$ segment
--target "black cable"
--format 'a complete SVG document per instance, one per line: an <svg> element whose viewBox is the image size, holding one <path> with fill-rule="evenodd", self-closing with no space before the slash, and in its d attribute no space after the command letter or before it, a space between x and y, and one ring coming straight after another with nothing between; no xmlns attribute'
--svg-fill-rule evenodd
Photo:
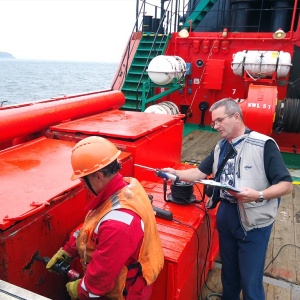
<svg viewBox="0 0 300 300"><path fill-rule="evenodd" d="M217 292L211 289L206 283L205 281L205 287L210 291L213 293L217 293Z"/></svg>
<svg viewBox="0 0 300 300"><path fill-rule="evenodd" d="M298 89L296 85L297 83L299 86L298 80L299 82L300 78L299 76L297 79L291 82L289 82L289 86L286 97L289 98L295 98L295 95L298 95L297 91Z"/></svg>
<svg viewBox="0 0 300 300"><path fill-rule="evenodd" d="M203 202L203 197L202 193L197 186L199 192L201 196L202 200L196 200L196 199L193 193L194 191L193 185L195 185L191 183L179 182L175 183L173 183L170 187L171 192L168 196L169 201L173 201L177 203L185 203L189 204L194 203L199 203Z"/></svg>
<svg viewBox="0 0 300 300"><path fill-rule="evenodd" d="M190 203L190 199L192 198L193 194L193 185L191 184L185 184L180 182L179 184L175 183L170 186L171 193L172 197L174 200L179 202L182 200L185 202Z"/></svg>
<svg viewBox="0 0 300 300"><path fill-rule="evenodd" d="M171 196L174 200L179 201L185 203L185 202L199 209L205 213L205 219L207 230L207 246L205 255L204 260L204 264L201 271L201 275L200 276L199 263L200 237L196 229L191 226L176 219L172 219L176 222L185 226L192 228L196 234L197 238L197 296L199 296L199 300L203 299L202 295L202 291L198 290L199 283L201 284L206 272L206 264L207 264L212 242L212 233L211 228L210 217L206 208L205 205L199 205L199 203L204 203L203 194L198 185L196 187L198 191L202 198L202 201L194 200L192 203L190 200L193 196L193 188L194 184L185 183L181 183L177 185L173 184L170 186L171 192ZM206 282L203 283L206 284Z"/></svg>
<svg viewBox="0 0 300 300"><path fill-rule="evenodd" d="M300 112L300 99L290 98L286 98L279 102L278 102L276 110L276 119L274 125L278 128L277 132L280 133L283 131L288 132L295 133L299 133L300 131L300 120L299 116Z"/></svg>
<svg viewBox="0 0 300 300"><path fill-rule="evenodd" d="M220 293L210 293L212 294L208 294L206 298L208 300L211 298L209 297L216 296L220 298L222 297L222 294Z"/></svg>
<svg viewBox="0 0 300 300"><path fill-rule="evenodd" d="M205 197L204 193L203 194L198 185L195 185L200 195L202 200L200 201L203 202L204 200L204 195ZM204 187L205 187L203 184L203 191L204 191ZM208 210L204 209L205 212L208 212L206 211Z"/></svg>
<svg viewBox="0 0 300 300"><path fill-rule="evenodd" d="M264 272L266 272L266 271L270 265L274 262L279 255L280 253L283 249L284 248L288 246L290 246L300 249L300 247L296 245L292 244L286 244L281 247L276 255L268 264L264 269ZM218 293L215 292L210 289L206 284L205 282L205 285L212 293L208 295L207 294L207 299L209 299L208 297L213 296L222 296L222 294ZM271 274L269 274L267 275L270 277L273 277L269 275ZM283 277L282 279L284 279Z"/></svg>
<svg viewBox="0 0 300 300"><path fill-rule="evenodd" d="M269 266L273 263L280 253L283 248L288 246L292 246L296 248L300 249L300 247L296 245L292 244L286 244L282 246L275 257L274 257L264 269L265 272Z"/></svg>
<svg viewBox="0 0 300 300"><path fill-rule="evenodd" d="M206 266L206 262L207 264L209 254L211 249L212 243L212 233L211 228L210 217L208 213L208 211L204 204L204 208L196 204L193 204L193 205L205 213L205 218L207 229L207 234L208 232L207 239L207 245L206 252L204 260L204 264L202 270L200 278L200 283L202 282L202 278L205 276ZM202 192L201 191L198 185L196 185L196 187L198 190L202 198L203 198ZM202 298L202 289L199 298L201 300ZM204 280L204 284L206 285L206 283ZM203 202L203 201L204 200L200 201Z"/></svg>
<svg viewBox="0 0 300 300"><path fill-rule="evenodd" d="M197 290L197 295L199 295L198 287L199 279L199 255L200 243L200 239L198 233L196 229L190 225L186 223L185 223L173 218L173 222L174 221L184 226L186 226L192 229L195 233L197 237L197 284L196 282Z"/></svg>
<svg viewBox="0 0 300 300"><path fill-rule="evenodd" d="M212 237L211 228L210 219L209 215L206 210L205 219L206 217L206 224L208 232L207 239L207 246L204 263L202 270L201 276L200 278L200 282L202 282L202 278L205 278L206 264L208 260L209 252L210 254L211 245L211 241ZM200 296L200 300L202 297L202 293Z"/></svg>
<svg viewBox="0 0 300 300"><path fill-rule="evenodd" d="M205 277L206 264L208 260L208 256L210 253L211 248L212 244L212 236L211 227L210 218L207 212L206 215L206 219L208 231L208 239L205 261L204 266L202 270L201 280L204 275ZM205 281L206 283L206 280Z"/></svg>

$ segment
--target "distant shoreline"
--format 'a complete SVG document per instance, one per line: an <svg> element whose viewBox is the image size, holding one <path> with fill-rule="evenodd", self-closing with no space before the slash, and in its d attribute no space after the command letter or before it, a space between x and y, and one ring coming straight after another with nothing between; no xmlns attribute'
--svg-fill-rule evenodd
<svg viewBox="0 0 300 300"><path fill-rule="evenodd" d="M7 52L0 52L0 58L4 58L15 59L15 57L11 54Z"/></svg>

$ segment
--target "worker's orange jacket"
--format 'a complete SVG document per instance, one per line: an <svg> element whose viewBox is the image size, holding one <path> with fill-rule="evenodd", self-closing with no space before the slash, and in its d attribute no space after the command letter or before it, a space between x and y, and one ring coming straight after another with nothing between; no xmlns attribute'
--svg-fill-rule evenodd
<svg viewBox="0 0 300 300"><path fill-rule="evenodd" d="M151 285L156 279L163 267L164 261L164 256L160 239L157 231L156 222L151 203L147 194L139 182L133 178L123 178L128 184L119 191L114 194L97 208L89 213L88 214L77 238L76 245L84 268L91 259L96 246L94 241L92 239L93 233L97 226L101 226L101 222L104 216L112 210L121 209L128 209L134 212L140 216L144 224L144 236L139 255L138 260L142 268L142 274L148 285ZM120 274L112 291L105 296L110 299L123 299L123 292L126 282L127 268L125 265Z"/></svg>

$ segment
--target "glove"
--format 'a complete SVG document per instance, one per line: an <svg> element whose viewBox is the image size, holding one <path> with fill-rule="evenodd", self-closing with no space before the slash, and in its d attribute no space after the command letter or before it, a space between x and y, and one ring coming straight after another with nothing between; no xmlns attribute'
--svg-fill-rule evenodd
<svg viewBox="0 0 300 300"><path fill-rule="evenodd" d="M71 281L66 284L66 288L68 293L70 296L72 300L78 299L78 286L81 279L77 279L76 281Z"/></svg>
<svg viewBox="0 0 300 300"><path fill-rule="evenodd" d="M62 260L68 262L66 263L70 263L72 261L72 257L65 251L60 248L57 252L49 261L46 266L47 269L51 269L52 266L57 263L57 262Z"/></svg>

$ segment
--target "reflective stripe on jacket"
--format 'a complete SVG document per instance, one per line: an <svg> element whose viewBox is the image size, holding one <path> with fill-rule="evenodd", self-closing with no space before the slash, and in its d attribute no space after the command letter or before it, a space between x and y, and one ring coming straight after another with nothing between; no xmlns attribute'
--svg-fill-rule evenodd
<svg viewBox="0 0 300 300"><path fill-rule="evenodd" d="M84 269L91 258L96 246L92 240L93 232L98 229L101 224L105 219L105 216L110 212L122 208L131 210L140 216L144 225L144 238L141 247L138 260L142 267L142 274L148 285L151 285L156 279L163 267L164 257L160 239L157 231L156 222L151 203L147 194L139 182L133 178L123 178L129 184L113 195L97 208L89 213L88 214L77 238L76 244ZM125 265L116 282L114 289L108 294L106 296L112 299L122 299L122 293L125 285L127 270Z"/></svg>

